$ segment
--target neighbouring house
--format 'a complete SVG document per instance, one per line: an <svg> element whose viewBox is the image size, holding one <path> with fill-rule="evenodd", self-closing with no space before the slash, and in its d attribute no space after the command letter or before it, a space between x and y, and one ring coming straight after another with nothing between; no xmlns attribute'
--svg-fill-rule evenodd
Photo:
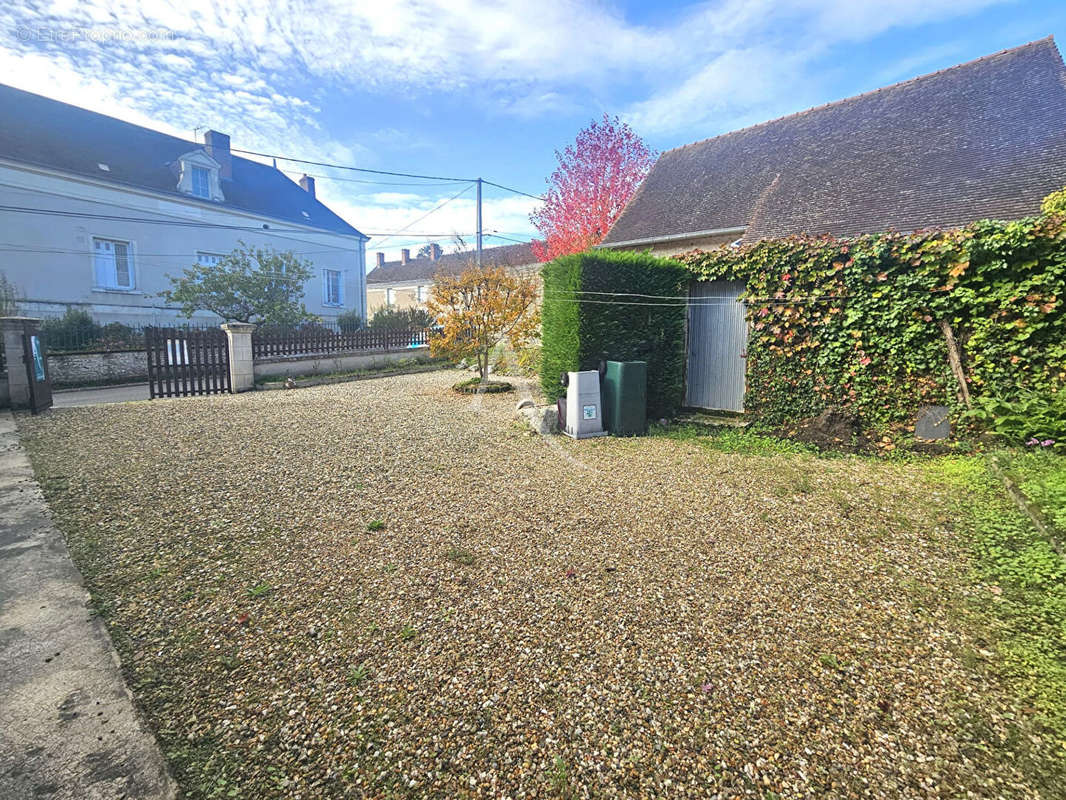
<svg viewBox="0 0 1066 800"><path fill-rule="evenodd" d="M241 243L290 251L313 264L314 277L303 287L308 310L328 321L346 311L365 316L365 236L316 198L314 178L306 175L297 183L271 165L237 155L230 149L230 136L209 129L200 144L0 84L0 269L19 292L22 314L55 317L71 307L88 310L98 322L165 323L180 319L176 309L166 307L157 293L170 286L166 274L176 275L194 263L213 264ZM204 322L216 318L204 312Z"/></svg>
<svg viewBox="0 0 1066 800"><path fill-rule="evenodd" d="M457 273L473 263L475 257L472 251L444 254L438 244L431 244L429 257L411 258L409 249L401 249L401 260L387 262L383 252L376 253L376 266L367 277L367 306L369 317L382 308L403 309L424 307L436 274L442 272ZM482 263L520 271L538 270L540 265L529 243L523 243L482 249Z"/></svg>
<svg viewBox="0 0 1066 800"><path fill-rule="evenodd" d="M1066 67L1052 37L921 77L664 152L600 247L648 250L659 256L797 234L847 236L892 230L902 232L939 227L957 227L981 218L1014 219L1038 213L1041 198L1066 184Z"/></svg>

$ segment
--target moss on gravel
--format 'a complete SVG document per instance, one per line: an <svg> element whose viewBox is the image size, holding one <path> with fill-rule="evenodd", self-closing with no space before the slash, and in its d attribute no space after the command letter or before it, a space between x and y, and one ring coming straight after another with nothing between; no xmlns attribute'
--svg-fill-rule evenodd
<svg viewBox="0 0 1066 800"><path fill-rule="evenodd" d="M128 679L188 797L587 797L830 796L837 797L1036 796L1044 785L1014 761L1021 748L1044 753L1028 739L1026 700L1014 701L983 663L987 632L972 626L968 609L976 591L954 486L930 480L924 464L768 452L757 457L662 437L580 441L538 437L515 427L511 397L455 395L447 372L277 392L62 410L19 422L51 506L122 655ZM384 530L366 530L373 519L388 520Z"/></svg>

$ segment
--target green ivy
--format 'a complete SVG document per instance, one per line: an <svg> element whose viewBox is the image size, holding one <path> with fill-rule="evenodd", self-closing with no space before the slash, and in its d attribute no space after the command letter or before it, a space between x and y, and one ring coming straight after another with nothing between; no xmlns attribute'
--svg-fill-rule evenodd
<svg viewBox="0 0 1066 800"><path fill-rule="evenodd" d="M1066 384L1066 245L1066 217L1044 216L1009 222L980 221L958 230L868 235L849 240L798 237L760 242L740 248L688 253L680 258L697 280L744 280L750 325L747 408L773 424L810 416L831 405L849 408L874 428L909 421L919 405L934 403L958 408L957 385L949 366L941 321L948 321L961 348L972 394L1012 400L1024 392L1054 395Z"/></svg>

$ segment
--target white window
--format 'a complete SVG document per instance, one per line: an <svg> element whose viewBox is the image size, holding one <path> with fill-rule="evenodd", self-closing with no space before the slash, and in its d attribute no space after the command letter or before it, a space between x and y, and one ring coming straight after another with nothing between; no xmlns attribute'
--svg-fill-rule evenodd
<svg viewBox="0 0 1066 800"><path fill-rule="evenodd" d="M197 264L198 263L205 266L217 266L225 256L221 254L202 252L198 251L196 255Z"/></svg>
<svg viewBox="0 0 1066 800"><path fill-rule="evenodd" d="M134 275L129 242L93 237L94 253L94 275L97 288L123 290L132 290L134 286Z"/></svg>
<svg viewBox="0 0 1066 800"><path fill-rule="evenodd" d="M339 306L343 305L343 299L341 273L339 270L333 270L327 269L323 271L323 304L329 306Z"/></svg>
<svg viewBox="0 0 1066 800"><path fill-rule="evenodd" d="M428 287L424 286L417 286L417 298L418 302L425 302L428 296Z"/></svg>
<svg viewBox="0 0 1066 800"><path fill-rule="evenodd" d="M395 290L390 288L386 290L386 305L390 307L395 304Z"/></svg>
<svg viewBox="0 0 1066 800"><path fill-rule="evenodd" d="M210 172L206 167L191 166L191 183L192 193L196 196L207 199L211 198L210 185Z"/></svg>

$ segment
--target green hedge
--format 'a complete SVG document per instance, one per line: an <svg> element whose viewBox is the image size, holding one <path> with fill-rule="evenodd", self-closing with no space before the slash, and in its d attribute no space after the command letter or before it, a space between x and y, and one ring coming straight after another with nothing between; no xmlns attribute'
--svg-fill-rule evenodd
<svg viewBox="0 0 1066 800"><path fill-rule="evenodd" d="M565 391L559 382L561 372L582 369L595 369L602 358L613 360L643 360L648 362L648 413L650 418L669 416L683 403L683 391L685 304L657 298L686 296L689 274L677 262L632 252L590 251L557 259L543 267L542 345L541 384L548 397L554 400Z"/></svg>
<svg viewBox="0 0 1066 800"><path fill-rule="evenodd" d="M794 238L760 242L748 247L687 254L680 258L698 280L735 279L746 281L750 332L746 408L772 423L810 416L831 405L849 408L873 427L906 423L925 402L957 406L957 385L949 367L941 320L949 322L960 347L972 395L1013 399L1032 392L1051 397L1066 385L1066 216L1043 216L1012 222L977 222L959 230L870 235L848 240Z"/></svg>

